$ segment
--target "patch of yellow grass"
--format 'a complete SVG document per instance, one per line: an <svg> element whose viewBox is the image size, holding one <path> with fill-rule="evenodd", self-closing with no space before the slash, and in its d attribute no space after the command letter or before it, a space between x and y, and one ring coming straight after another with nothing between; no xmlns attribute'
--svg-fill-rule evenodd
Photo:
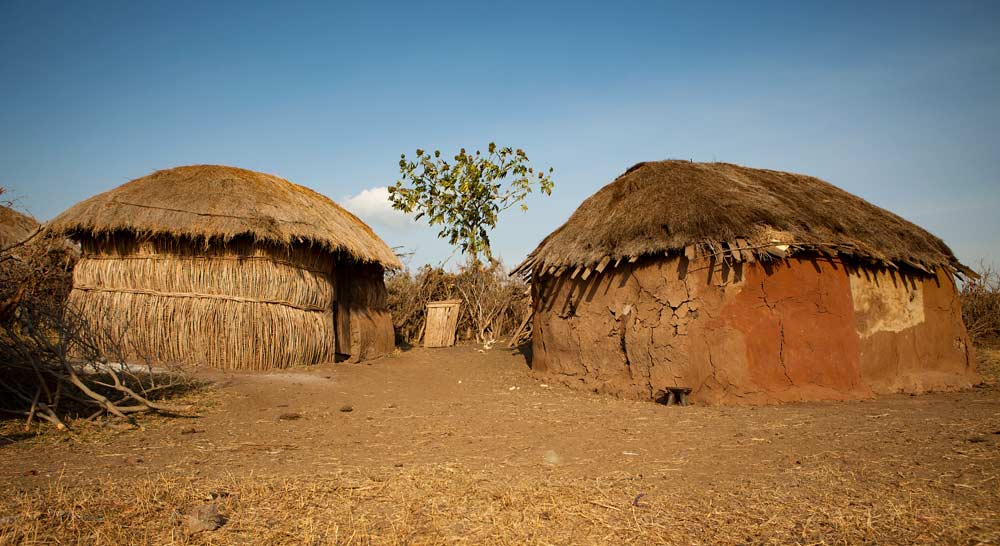
<svg viewBox="0 0 1000 546"><path fill-rule="evenodd" d="M992 383L1000 383L1000 347L992 346L980 346L976 348L979 371L985 381Z"/></svg>
<svg viewBox="0 0 1000 546"><path fill-rule="evenodd" d="M669 474L643 478L622 473L597 479L564 477L554 471L529 479L510 469L477 472L455 465L432 465L380 470L342 470L314 478L263 478L248 474L215 480L168 477L99 481L74 486L59 478L43 489L0 492L0 544L264 544L275 545L330 544L346 545L471 544L956 544L996 543L1000 536L1000 497L996 475L959 484L931 479L902 479L889 470L837 470L831 467L800 471L779 481L749 476L737 483L705 483L696 488L673 488ZM175 511L215 501L229 521L218 530L189 536L176 522Z"/></svg>

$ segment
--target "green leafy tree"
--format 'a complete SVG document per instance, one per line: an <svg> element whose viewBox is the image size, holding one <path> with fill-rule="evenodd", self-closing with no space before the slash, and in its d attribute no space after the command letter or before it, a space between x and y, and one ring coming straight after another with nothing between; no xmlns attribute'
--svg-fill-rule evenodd
<svg viewBox="0 0 1000 546"><path fill-rule="evenodd" d="M454 158L454 164L441 158L441 151L430 154L418 148L415 160L408 160L404 153L399 162L401 179L388 188L393 207L407 213L417 212L416 219L426 217L430 226L440 226L439 236L458 246L473 263L480 263L481 256L492 260L489 231L496 226L500 213L517 205L526 210L525 198L536 189L549 196L554 184L551 177L553 169L535 171L523 149L500 148L490 142L487 154L468 154L464 148Z"/></svg>

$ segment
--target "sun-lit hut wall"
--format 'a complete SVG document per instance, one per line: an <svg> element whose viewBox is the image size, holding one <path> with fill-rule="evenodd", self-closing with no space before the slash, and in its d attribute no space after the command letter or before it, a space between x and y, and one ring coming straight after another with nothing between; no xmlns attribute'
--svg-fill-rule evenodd
<svg viewBox="0 0 1000 546"><path fill-rule="evenodd" d="M341 264L363 263L379 269L399 266L391 250L362 222L320 194L277 177L231 167L195 166L159 171L78 204L52 221L49 229L68 234L81 243L83 255L75 270L69 306L93 325L106 352L122 348L126 359L200 364L229 369L272 369L334 360L338 347L336 316L338 307L337 270ZM349 353L354 360L376 357L393 349L382 345L361 354ZM380 277L363 279L368 284L381 284Z"/></svg>
<svg viewBox="0 0 1000 546"><path fill-rule="evenodd" d="M670 389L691 389L691 399L708 403L762 403L814 399L855 399L886 392L917 392L963 388L978 381L955 287L955 275L970 274L941 240L895 215L816 178L725 164L668 161L638 164L584 202L565 224L546 238L515 271L532 276L533 303L532 367L536 372L571 385L630 398L657 398Z"/></svg>
<svg viewBox="0 0 1000 546"><path fill-rule="evenodd" d="M116 340L131 350L127 358L174 362L199 362L226 369L269 369L332 360L335 341L332 310L334 305L333 264L328 253L304 248L286 248L243 240L213 243L160 237L139 241L131 233L119 233L104 239L80 237L84 255L74 270L74 288L68 301L83 317L107 331L100 339L110 349Z"/></svg>

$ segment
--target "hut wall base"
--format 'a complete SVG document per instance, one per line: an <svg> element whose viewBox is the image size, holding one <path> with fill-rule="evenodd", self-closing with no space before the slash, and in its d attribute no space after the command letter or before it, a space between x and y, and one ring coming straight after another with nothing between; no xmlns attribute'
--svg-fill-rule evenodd
<svg viewBox="0 0 1000 546"><path fill-rule="evenodd" d="M856 271L849 270L838 260L819 257L731 267L710 261L690 262L684 258L648 260L624 266L586 280L548 277L532 284L537 305L533 326L533 370L550 380L627 398L652 400L662 388L691 387L693 402L727 404L757 404L819 399L842 400L869 398L881 392L942 390L967 387L976 381L952 283L946 275L920 281L921 307L915 311L907 294L905 306L877 311L856 311ZM882 329L865 336L875 315L882 321ZM904 328L885 332L885 325Z"/></svg>

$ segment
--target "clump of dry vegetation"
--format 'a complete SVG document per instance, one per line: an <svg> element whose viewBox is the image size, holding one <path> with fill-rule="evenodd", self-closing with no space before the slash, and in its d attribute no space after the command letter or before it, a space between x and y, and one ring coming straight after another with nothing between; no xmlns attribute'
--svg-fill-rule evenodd
<svg viewBox="0 0 1000 546"><path fill-rule="evenodd" d="M992 267L984 263L978 270L979 278L967 278L960 289L963 319L969 334L977 348L980 372L985 377L1000 381L1000 274Z"/></svg>
<svg viewBox="0 0 1000 546"><path fill-rule="evenodd" d="M27 239L0 249L0 415L23 417L25 431L31 430L33 422L46 421L61 430L68 430L67 418L81 418L92 421L105 415L133 422L133 415L143 412L175 413L181 411L160 401L166 396L195 384L180 372L154 372L151 366L137 367L124 364L124 345L99 346L95 330L66 304L71 285L72 268L77 258L77 249L64 239L37 232Z"/></svg>
<svg viewBox="0 0 1000 546"><path fill-rule="evenodd" d="M968 279L963 285L960 292L964 322L972 339L978 342L1000 336L1000 275L993 267L984 264L980 267L978 279Z"/></svg>
<svg viewBox="0 0 1000 546"><path fill-rule="evenodd" d="M452 299L461 299L462 303L458 325L458 338L486 343L513 336L522 324L530 306L527 285L522 279L509 277L501 263L496 262L486 265L472 262L453 272L427 265L412 272L408 269L390 273L386 279L390 307L398 342L417 345L422 338L426 315L426 304L432 301Z"/></svg>

